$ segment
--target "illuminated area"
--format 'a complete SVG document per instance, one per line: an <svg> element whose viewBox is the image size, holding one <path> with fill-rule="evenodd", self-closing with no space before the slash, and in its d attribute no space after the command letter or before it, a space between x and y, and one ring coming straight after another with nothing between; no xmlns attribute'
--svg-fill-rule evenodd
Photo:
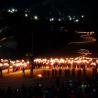
<svg viewBox="0 0 98 98"><path fill-rule="evenodd" d="M54 21L54 18L53 17L49 19L50 22Z"/></svg>
<svg viewBox="0 0 98 98"><path fill-rule="evenodd" d="M80 16L83 18L86 16L82 15Z"/></svg>
<svg viewBox="0 0 98 98"><path fill-rule="evenodd" d="M97 59L85 57L78 57L76 58L64 58L66 59L62 58L58 59L60 58L49 58L51 59L38 58L34 59L34 63L39 64L44 64L52 66L56 65L55 64L59 65L62 64L60 65L65 64L66 65L71 64L72 67L75 65L73 64L81 66L82 63L84 66L84 68L86 64L91 65L93 64L91 63L95 63L97 66L98 62L98 59L96 58Z"/></svg>
<svg viewBox="0 0 98 98"><path fill-rule="evenodd" d="M81 15L81 17L77 16L73 16L69 15L68 17L67 15L68 20L75 23L79 23L82 18L83 20L84 16L85 15Z"/></svg>
<svg viewBox="0 0 98 98"><path fill-rule="evenodd" d="M80 34L80 38L82 38L84 40L80 42L79 41L77 42L70 42L69 45L72 44L82 44L95 43L96 41L96 39L94 37L95 32L77 32L75 33Z"/></svg>
<svg viewBox="0 0 98 98"><path fill-rule="evenodd" d="M40 74L36 75L40 78L42 78L42 74Z"/></svg>
<svg viewBox="0 0 98 98"><path fill-rule="evenodd" d="M29 68L30 66L30 65L29 61L19 60L14 61L5 59L1 59L0 62L0 66L2 69L3 70L4 69L13 68L13 71L17 70L21 70L23 68Z"/></svg>
<svg viewBox="0 0 98 98"><path fill-rule="evenodd" d="M29 14L25 13L25 17L28 17L28 15Z"/></svg>
<svg viewBox="0 0 98 98"><path fill-rule="evenodd" d="M13 8L9 9L8 10L9 13L14 13L18 11L17 9Z"/></svg>
<svg viewBox="0 0 98 98"><path fill-rule="evenodd" d="M34 20L38 20L39 19L37 15L35 15L34 18Z"/></svg>
<svg viewBox="0 0 98 98"><path fill-rule="evenodd" d="M51 70L55 69L57 70L62 69L63 72L66 69L68 69L72 71L72 69L80 70L83 71L84 69L88 71L91 75L92 74L92 70L95 68L97 68L98 64L98 58L93 58L85 57L81 56L83 57L69 58L47 58L49 59L45 58L38 58L34 59L34 63L33 64L35 65L31 65L30 61L28 60L16 60L14 61L5 59L1 59L0 66L0 67L2 70L2 71L7 69L8 71L12 69L14 71L10 73L13 73L20 70L21 72L22 70L24 74L24 70L27 71L25 70L30 70L31 68L31 66L33 66L33 70L35 70L34 72L35 76L40 77L38 78L42 78L43 76L43 70Z"/></svg>
<svg viewBox="0 0 98 98"><path fill-rule="evenodd" d="M62 21L61 17L60 19L59 17L58 21Z"/></svg>
<svg viewBox="0 0 98 98"><path fill-rule="evenodd" d="M79 19L77 19L74 21L78 23L79 21Z"/></svg>
<svg viewBox="0 0 98 98"><path fill-rule="evenodd" d="M0 9L0 98L98 98L98 40L97 42L98 34L98 27L97 6L97 0L95 5L95 1L73 0L1 0L0 3L1 4Z"/></svg>
<svg viewBox="0 0 98 98"><path fill-rule="evenodd" d="M74 15L75 16L69 15L67 16L57 18L55 17L50 17L49 20L51 22L60 21L58 22L63 21L65 21L73 23L81 23L82 22L83 23L85 16L83 15L78 16Z"/></svg>

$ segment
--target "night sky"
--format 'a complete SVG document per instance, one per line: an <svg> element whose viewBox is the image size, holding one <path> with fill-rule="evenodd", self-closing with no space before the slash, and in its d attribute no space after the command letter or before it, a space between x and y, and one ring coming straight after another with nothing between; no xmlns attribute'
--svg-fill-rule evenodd
<svg viewBox="0 0 98 98"><path fill-rule="evenodd" d="M64 8L72 10L77 10L78 12L81 11L89 13L91 13L96 12L93 10L97 9L97 0L96 1L92 0L0 0L0 6L1 8L14 7L12 6L19 7L25 7L23 8L27 7L31 8L36 7L51 7L60 8L60 9Z"/></svg>
<svg viewBox="0 0 98 98"><path fill-rule="evenodd" d="M44 15L45 15L50 12L53 11L51 12L55 13L59 11L63 12L65 14L69 13L70 15L70 13L73 14L85 14L89 16L93 16L91 17L96 18L97 16L97 11L96 11L98 7L97 6L97 0L0 0L0 8L3 9L12 8L10 7L15 8L25 8L23 9L28 8L30 8L33 12L36 11L35 14L36 12Z"/></svg>

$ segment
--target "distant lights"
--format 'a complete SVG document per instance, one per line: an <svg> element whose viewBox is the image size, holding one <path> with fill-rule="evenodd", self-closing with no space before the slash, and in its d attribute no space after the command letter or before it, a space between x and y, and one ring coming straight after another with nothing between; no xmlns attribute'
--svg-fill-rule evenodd
<svg viewBox="0 0 98 98"><path fill-rule="evenodd" d="M71 18L70 14L68 17L69 18Z"/></svg>
<svg viewBox="0 0 98 98"><path fill-rule="evenodd" d="M25 17L28 17L28 15L29 14L25 13Z"/></svg>
<svg viewBox="0 0 98 98"><path fill-rule="evenodd" d="M8 9L9 14L10 13L14 13L18 11L17 9L13 8L12 9Z"/></svg>
<svg viewBox="0 0 98 98"><path fill-rule="evenodd" d="M80 16L83 18L86 16L82 15Z"/></svg>
<svg viewBox="0 0 98 98"><path fill-rule="evenodd" d="M34 18L34 20L38 20L39 19L37 15L35 15Z"/></svg>
<svg viewBox="0 0 98 98"><path fill-rule="evenodd" d="M79 21L79 19L76 19L75 22L78 23Z"/></svg>
<svg viewBox="0 0 98 98"><path fill-rule="evenodd" d="M31 11L28 9L25 10L26 13L30 13Z"/></svg>
<svg viewBox="0 0 98 98"><path fill-rule="evenodd" d="M51 23L53 20L54 22L54 18L53 17L49 19Z"/></svg>
<svg viewBox="0 0 98 98"><path fill-rule="evenodd" d="M71 21L72 19L70 16L69 20Z"/></svg>
<svg viewBox="0 0 98 98"><path fill-rule="evenodd" d="M63 20L61 19L60 17L58 20L59 22Z"/></svg>
<svg viewBox="0 0 98 98"><path fill-rule="evenodd" d="M69 15L68 18L69 21L73 21L75 18L75 16L73 16L73 17Z"/></svg>
<svg viewBox="0 0 98 98"><path fill-rule="evenodd" d="M38 74L37 77L42 78L43 77L42 74Z"/></svg>

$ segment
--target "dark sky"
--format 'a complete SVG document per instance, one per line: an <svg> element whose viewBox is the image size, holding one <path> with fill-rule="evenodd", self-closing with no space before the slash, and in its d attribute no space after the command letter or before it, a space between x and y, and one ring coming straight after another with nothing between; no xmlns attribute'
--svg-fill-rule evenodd
<svg viewBox="0 0 98 98"><path fill-rule="evenodd" d="M88 13L92 13L96 14L96 11L95 11L97 8L97 0L96 1L92 0L0 0L0 6L1 8L14 7L14 6L17 7L25 7L23 8L30 7L30 8L37 7L54 7L55 5L55 8L63 9L64 8L74 10L79 12L80 11L87 12Z"/></svg>

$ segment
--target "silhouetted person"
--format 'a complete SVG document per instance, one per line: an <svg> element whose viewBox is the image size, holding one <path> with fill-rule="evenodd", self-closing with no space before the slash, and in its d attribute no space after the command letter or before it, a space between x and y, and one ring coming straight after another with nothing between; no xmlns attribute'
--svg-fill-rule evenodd
<svg viewBox="0 0 98 98"><path fill-rule="evenodd" d="M54 69L52 69L52 74L53 78L54 76L55 72L54 74Z"/></svg>
<svg viewBox="0 0 98 98"><path fill-rule="evenodd" d="M55 78L57 75L57 70L55 68Z"/></svg>
<svg viewBox="0 0 98 98"><path fill-rule="evenodd" d="M59 70L59 76L63 75L62 74L62 70L60 68Z"/></svg>
<svg viewBox="0 0 98 98"><path fill-rule="evenodd" d="M78 76L81 76L81 69L79 69L78 72Z"/></svg>
<svg viewBox="0 0 98 98"><path fill-rule="evenodd" d="M72 71L72 76L75 76L75 68L73 68Z"/></svg>
<svg viewBox="0 0 98 98"><path fill-rule="evenodd" d="M86 76L86 70L84 66L83 71L83 76Z"/></svg>
<svg viewBox="0 0 98 98"><path fill-rule="evenodd" d="M68 76L70 76L70 70L69 69L67 70Z"/></svg>
<svg viewBox="0 0 98 98"><path fill-rule="evenodd" d="M22 70L23 72L23 76L25 76L25 68L23 66Z"/></svg>
<svg viewBox="0 0 98 98"><path fill-rule="evenodd" d="M93 78L96 78L97 76L97 68L95 67L91 70L93 70L93 74L92 72L93 75Z"/></svg>

